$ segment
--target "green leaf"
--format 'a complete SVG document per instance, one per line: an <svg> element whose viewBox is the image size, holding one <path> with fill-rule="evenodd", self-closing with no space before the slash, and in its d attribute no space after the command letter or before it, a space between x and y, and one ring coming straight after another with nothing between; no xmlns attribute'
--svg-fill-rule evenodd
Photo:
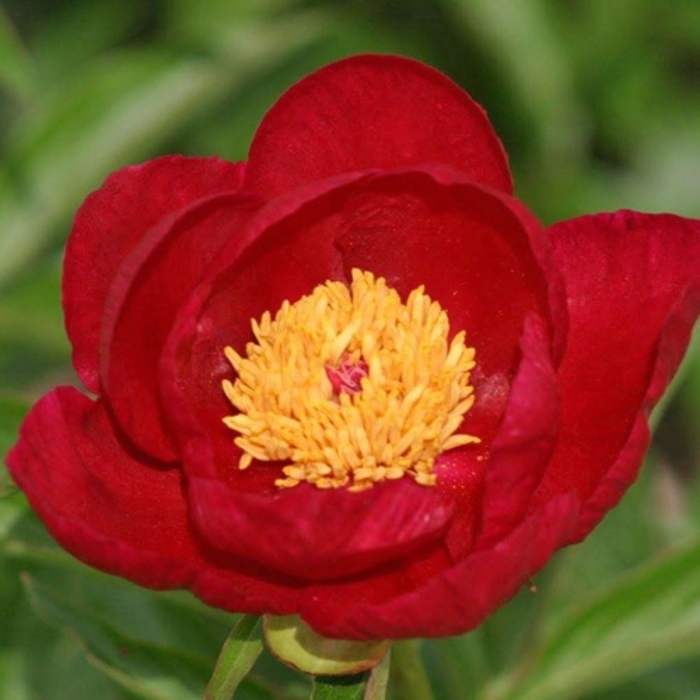
<svg viewBox="0 0 700 700"><path fill-rule="evenodd" d="M26 119L13 138L13 149L7 154L17 170L21 168L24 192L5 189L2 204L3 237L0 241L0 281L14 274L47 244L58 223L67 220L80 201L107 173L131 159L142 157L149 147L161 143L226 89L227 77L220 68L199 60L185 60L174 62L152 51L134 50L95 62L76 77L51 99L47 98L36 119Z"/></svg>
<svg viewBox="0 0 700 700"><path fill-rule="evenodd" d="M687 662L641 676L628 682L605 691L598 691L586 696L585 700L640 700L698 700L700 696L700 665L695 658Z"/></svg>
<svg viewBox="0 0 700 700"><path fill-rule="evenodd" d="M391 654L391 684L395 691L397 696L405 700L434 700L434 695L422 661L418 646L420 642L413 640L404 640L393 643Z"/></svg>
<svg viewBox="0 0 700 700"><path fill-rule="evenodd" d="M0 697L15 700L84 700L95 698L102 700L124 700L123 691L87 662L76 638L49 627L33 613L12 562L4 561L0 569L0 608L2 615L0 638ZM0 502L0 516L6 508L8 500L18 500L13 498Z"/></svg>
<svg viewBox="0 0 700 700"><path fill-rule="evenodd" d="M49 587L39 583L29 575L25 575L24 582L33 607L42 618L56 626L69 629L80 641L90 662L124 689L137 697L152 700L193 700L201 697L202 689L210 668L210 662L207 657L137 638L121 632L110 618L83 604L79 599L65 597Z"/></svg>
<svg viewBox="0 0 700 700"><path fill-rule="evenodd" d="M81 688L92 687L103 678L111 690L115 683L137 697L153 698L153 688L144 685L144 676L155 680L164 674L177 679L183 671L191 681L185 689L200 699L209 679L222 643L238 617L203 604L187 592L154 592L115 577L102 574L82 564L56 545L34 513L29 510L22 494L18 492L0 502L0 608L4 612L0 639L0 696L31 700L51 696L51 679L61 679L63 685L55 700L72 700L85 697L114 697L104 692L82 694ZM310 683L266 655L238 688L235 700L298 700L308 698ZM29 587L34 611L28 608L24 590L17 591L21 571L30 575ZM23 677L29 678L41 674L35 695L26 695L20 689ZM74 674L64 674L68 649ZM12 649L12 659L3 657L3 648ZM128 656L114 651L129 648ZM3 587L8 587L8 595L3 599ZM40 612L41 622L33 612Z"/></svg>
<svg viewBox="0 0 700 700"><path fill-rule="evenodd" d="M66 337L60 300L60 279L61 269L59 256L53 255L38 261L0 294L0 374L4 391L35 395L47 390L57 383L68 383L74 381L74 374L70 367L70 347ZM4 452L10 445L3 445L0 440L0 452Z"/></svg>
<svg viewBox="0 0 700 700"><path fill-rule="evenodd" d="M38 72L44 85L51 85L56 79L60 80L73 69L83 70L96 57L127 41L146 26L149 20L149 9L147 4L136 0L73 0L68 3L62 3L51 14L51 21L38 23L31 35L30 48ZM75 40L76 32L80 32L80 41ZM79 31L88 26L90 31Z"/></svg>
<svg viewBox="0 0 700 700"><path fill-rule="evenodd" d="M213 673L205 693L205 700L229 700L250 670L263 649L262 624L261 618L250 615L243 615L238 620L223 646Z"/></svg>
<svg viewBox="0 0 700 700"><path fill-rule="evenodd" d="M29 96L35 88L35 77L29 56L16 33L4 9L0 6L0 87L4 87L19 96L25 98Z"/></svg>
<svg viewBox="0 0 700 700"><path fill-rule="evenodd" d="M637 675L700 654L700 539L680 550L621 578L609 588L594 596L571 612L558 618L540 638L533 640L529 652L518 667L506 677L496 682L485 693L483 697L513 700L565 700L611 687Z"/></svg>
<svg viewBox="0 0 700 700"><path fill-rule="evenodd" d="M456 0L447 0L446 6L458 25L462 26L465 39L481 43L494 64L500 67L512 99L517 97L522 113L517 115L520 122L529 117L535 137L543 152L542 163L547 167L561 167L554 159L566 160L577 154L583 133L576 119L577 108L571 60L565 42L553 21L548 3L537 0L527 3L513 3L508 0L473 0L467 3ZM526 52L528 61L521 59Z"/></svg>
<svg viewBox="0 0 700 700"><path fill-rule="evenodd" d="M391 648L380 664L374 667L370 672L363 700L385 700L389 686L391 667ZM429 696L422 698L422 700L430 700ZM405 696L403 700L409 700Z"/></svg>
<svg viewBox="0 0 700 700"><path fill-rule="evenodd" d="M175 55L169 50L154 48L134 48L103 55L56 85L10 134L4 172L0 170L0 284L15 275L47 245L60 226L65 224L87 192L96 188L109 172L130 162L158 154L185 127L206 118L207 113L231 95L251 74L284 60L285 56L322 33L325 24L317 21L309 23L306 33L290 32L287 24L273 32L265 26L233 36L227 44L229 53L221 60Z"/></svg>
<svg viewBox="0 0 700 700"><path fill-rule="evenodd" d="M7 452L16 441L19 427L29 408L29 404L21 399L0 394L0 454L3 458L0 462L0 500L9 494L13 489L11 480L4 464L4 457Z"/></svg>
<svg viewBox="0 0 700 700"><path fill-rule="evenodd" d="M364 700L369 674L367 672L350 676L330 677L319 676L314 679L312 693L309 700Z"/></svg>
<svg viewBox="0 0 700 700"><path fill-rule="evenodd" d="M12 611L3 613L3 633L0 637L0 697L29 698L51 697L51 679L61 679L62 688L56 700L70 700L86 697L112 698L113 689L119 687L138 698L168 697L173 683L178 697L201 697L214 665L222 642L236 617L203 604L186 592L153 592L118 578L104 575L83 565L55 545L19 494L0 502L0 557L6 566L0 568L0 609ZM292 672L276 673L280 665L272 663L273 668L245 679L236 695L236 700L279 700L275 686L294 679ZM28 572L33 611L27 607L25 591L13 592L14 582L18 583L20 572ZM41 674L35 695L23 695L22 677L32 677ZM100 678L107 683L106 690L82 693L82 687L99 687ZM3 646L11 650L13 660L3 658ZM308 691L304 694L289 694L289 699L308 697ZM69 662L73 674L63 672ZM10 588L3 600L3 586ZM169 678L167 688L162 677ZM262 676L275 683L263 681Z"/></svg>
<svg viewBox="0 0 700 700"><path fill-rule="evenodd" d="M19 427L30 406L29 402L18 397L8 396L0 393L0 454L4 455L16 441Z"/></svg>

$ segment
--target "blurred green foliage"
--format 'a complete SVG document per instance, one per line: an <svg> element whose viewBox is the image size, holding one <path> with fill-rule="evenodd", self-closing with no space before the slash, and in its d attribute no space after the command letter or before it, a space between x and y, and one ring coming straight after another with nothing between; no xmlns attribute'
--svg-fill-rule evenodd
<svg viewBox="0 0 700 700"><path fill-rule="evenodd" d="M545 222L599 210L630 208L700 217L700 6L693 0L170 0L4 0L0 5L0 453L7 451L30 401L55 383L73 381L60 304L60 259L71 218L83 198L113 169L167 152L242 158L261 115L292 82L324 63L356 52L399 52L433 64L468 89L487 109L510 154L518 193ZM700 444L695 428L700 411L700 352L692 352L660 423L652 455L639 483L586 543L559 554L537 580L537 596L525 591L472 635L422 643L421 652L437 700L481 699L696 700L700 695L700 494L697 475ZM199 698L234 618L204 607L186 594L155 594L85 569L55 546L0 469L0 698L21 700L93 698ZM264 655L236 696L245 700L308 697L305 682ZM397 668L391 696L399 700L409 684Z"/></svg>

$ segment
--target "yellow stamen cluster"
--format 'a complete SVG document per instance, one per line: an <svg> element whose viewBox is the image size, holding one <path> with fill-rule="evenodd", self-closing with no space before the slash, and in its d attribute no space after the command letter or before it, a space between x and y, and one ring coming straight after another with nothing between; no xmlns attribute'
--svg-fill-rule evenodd
<svg viewBox="0 0 700 700"><path fill-rule="evenodd" d="M245 358L228 346L224 353L238 375L235 381L224 380L223 389L230 402L239 412L223 419L225 424L240 435L233 441L244 451L238 467L245 470L253 460L291 462L283 468L284 477L275 482L278 487L291 487L305 481L324 489L346 486L355 491L371 487L374 483L410 475L421 485L434 485L434 460L443 451L480 440L472 435L455 434L474 401L473 388L469 385L470 371L475 365L473 348L465 346L465 332L461 331L448 343L449 321L442 307L425 294L422 286L412 291L405 304L384 279L353 269L351 285L328 281L293 304L285 300L273 320L269 311L251 325L257 342L247 343ZM326 370L347 363L365 363L367 370L356 393L335 392Z"/></svg>

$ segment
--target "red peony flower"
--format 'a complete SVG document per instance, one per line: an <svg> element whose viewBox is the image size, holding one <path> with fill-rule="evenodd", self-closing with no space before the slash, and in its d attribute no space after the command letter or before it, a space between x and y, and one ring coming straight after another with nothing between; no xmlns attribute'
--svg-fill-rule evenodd
<svg viewBox="0 0 700 700"><path fill-rule="evenodd" d="M390 56L359 56L328 66L293 86L266 115L253 140L248 163L233 164L213 158L166 157L117 171L79 209L65 257L64 303L75 368L92 396L61 386L35 404L7 461L13 476L58 542L88 564L154 589L187 588L209 604L233 611L301 616L318 634L352 640L448 635L472 629L516 592L560 547L583 539L634 481L649 440L647 416L679 364L700 305L700 223L675 216L622 212L583 217L545 228L513 197L506 157L483 111L449 79L420 63Z"/></svg>

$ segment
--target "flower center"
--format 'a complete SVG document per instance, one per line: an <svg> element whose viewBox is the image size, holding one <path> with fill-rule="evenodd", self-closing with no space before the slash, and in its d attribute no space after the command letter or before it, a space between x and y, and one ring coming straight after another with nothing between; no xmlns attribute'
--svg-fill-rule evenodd
<svg viewBox="0 0 700 700"><path fill-rule="evenodd" d="M233 440L243 451L238 467L245 470L254 460L290 462L282 470L285 476L274 481L278 487L292 487L306 481L320 488L348 487L352 491L363 490L378 482L410 476L421 485L435 485L434 463L439 453L480 440L476 437L456 432L475 400L469 372L475 366L474 349L466 346L464 330L448 342L449 324L447 313L418 286L403 305L397 292L371 273L353 269L351 285L328 281L293 304L285 300L274 318L266 311L258 322L250 322L257 341L246 344L246 358L227 346L224 353L237 374L235 381L223 380L223 391L238 413L224 418L224 423L239 435Z"/></svg>
<svg viewBox="0 0 700 700"><path fill-rule="evenodd" d="M364 360L353 362L351 353L345 353L338 367L326 365L325 370L332 387L335 394L339 394L343 391L352 394L358 393L361 389L361 385L360 380L368 375L368 367Z"/></svg>

